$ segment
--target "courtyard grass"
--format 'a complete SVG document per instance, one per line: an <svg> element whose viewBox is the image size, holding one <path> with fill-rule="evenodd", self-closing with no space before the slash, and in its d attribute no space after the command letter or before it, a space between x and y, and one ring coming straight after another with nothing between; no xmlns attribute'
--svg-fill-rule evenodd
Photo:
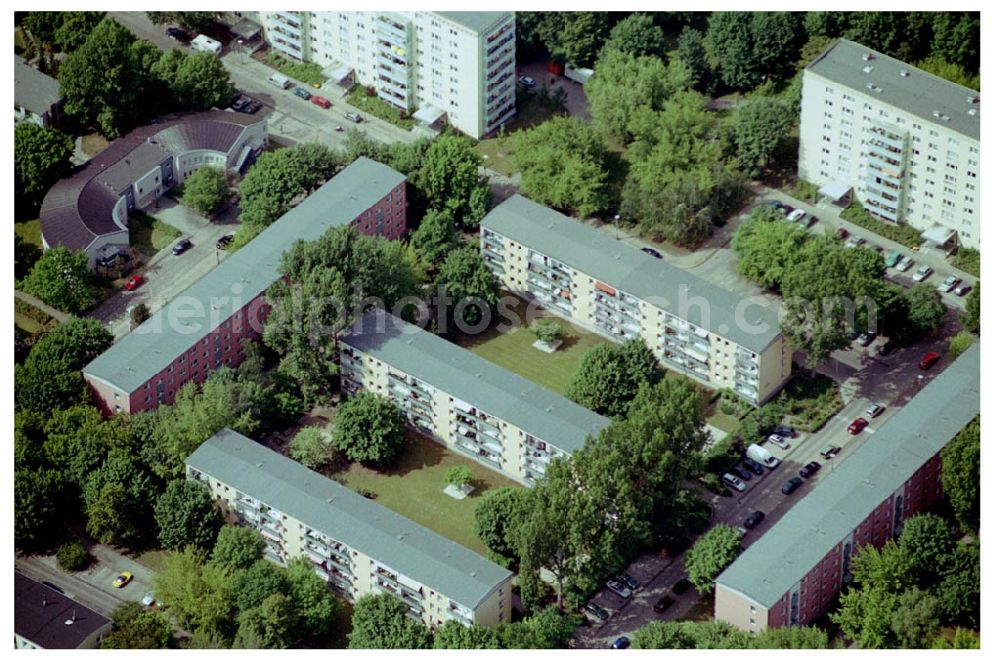
<svg viewBox="0 0 1000 666"><path fill-rule="evenodd" d="M15 234L19 236L24 241L35 245L40 248L43 248L41 237L40 220L36 218L28 221L20 222L15 222Z"/></svg>
<svg viewBox="0 0 1000 666"><path fill-rule="evenodd" d="M521 485L511 479L476 463L472 460L414 432L408 431L403 452L397 462L389 468L374 470L355 464L333 475L334 479L357 493L363 491L374 493L374 501L432 530L438 534L483 555L489 552L474 533L474 512L485 491L496 488ZM475 491L464 500L456 500L443 493L447 471L454 466L466 467L473 474Z"/></svg>
<svg viewBox="0 0 1000 666"><path fill-rule="evenodd" d="M135 211L129 215L129 240L130 244L144 254L150 257L171 244L175 240L181 236L181 232L173 226L169 225L142 211Z"/></svg>

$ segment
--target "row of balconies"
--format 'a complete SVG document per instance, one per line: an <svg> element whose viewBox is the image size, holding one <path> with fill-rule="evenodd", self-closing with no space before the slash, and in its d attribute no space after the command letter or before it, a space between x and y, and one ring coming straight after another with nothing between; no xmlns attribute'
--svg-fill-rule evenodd
<svg viewBox="0 0 1000 666"><path fill-rule="evenodd" d="M492 57L500 48L514 40L515 36L514 32L512 31L500 39L487 49L486 56L488 58Z"/></svg>

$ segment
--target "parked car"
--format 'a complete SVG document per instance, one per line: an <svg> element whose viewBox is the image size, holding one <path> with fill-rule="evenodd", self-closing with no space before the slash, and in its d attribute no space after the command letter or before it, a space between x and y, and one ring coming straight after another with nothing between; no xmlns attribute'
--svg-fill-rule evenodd
<svg viewBox="0 0 1000 666"><path fill-rule="evenodd" d="M941 353L931 351L925 354L917 365L922 370L928 370L936 364L941 359Z"/></svg>
<svg viewBox="0 0 1000 666"><path fill-rule="evenodd" d="M921 265L914 273L911 277L912 280L916 282L921 282L933 273L933 269L928 265Z"/></svg>
<svg viewBox="0 0 1000 666"><path fill-rule="evenodd" d="M958 286L955 290L955 294L960 297L964 297L972 290L973 286L967 283L963 283Z"/></svg>
<svg viewBox="0 0 1000 666"><path fill-rule="evenodd" d="M864 418L859 417L854 420L847 428L848 433L852 435L857 435L863 431L870 423Z"/></svg>
<svg viewBox="0 0 1000 666"><path fill-rule="evenodd" d="M742 492L746 490L746 484L741 480L732 474L728 473L722 474L722 479L725 484L737 491Z"/></svg>
<svg viewBox="0 0 1000 666"><path fill-rule="evenodd" d="M248 97L238 92L231 101L229 108L235 111L243 111L252 100Z"/></svg>
<svg viewBox="0 0 1000 666"><path fill-rule="evenodd" d="M849 341L855 341L860 336L860 332L853 330L851 330L846 333L846 336Z"/></svg>
<svg viewBox="0 0 1000 666"><path fill-rule="evenodd" d="M793 207L789 205L785 204L780 204L778 208L782 214L787 216L789 214L793 211Z"/></svg>
<svg viewBox="0 0 1000 666"><path fill-rule="evenodd" d="M532 77L528 76L518 76L517 82L525 87L532 88L536 86L536 82Z"/></svg>
<svg viewBox="0 0 1000 666"><path fill-rule="evenodd" d="M663 255L658 251L652 248L644 247L640 249L643 252L658 259L662 259Z"/></svg>
<svg viewBox="0 0 1000 666"><path fill-rule="evenodd" d="M914 260L907 256L903 255L897 264L896 263L895 269L900 272L905 272L914 264Z"/></svg>
<svg viewBox="0 0 1000 666"><path fill-rule="evenodd" d="M630 644L630 639L626 636L622 636L617 639L612 643L611 648L614 649L625 649L629 648Z"/></svg>
<svg viewBox="0 0 1000 666"><path fill-rule="evenodd" d="M610 616L607 610L606 610L591 601L585 604L583 610L584 614L591 618L593 620L599 622L604 622L608 620Z"/></svg>
<svg viewBox="0 0 1000 666"><path fill-rule="evenodd" d="M618 596L624 599L628 599L631 595L629 588L620 582L614 579L606 581L606 587Z"/></svg>
<svg viewBox="0 0 1000 666"><path fill-rule="evenodd" d="M845 247L850 248L855 248L865 244L866 240L863 238L858 236L852 236L845 242Z"/></svg>
<svg viewBox="0 0 1000 666"><path fill-rule="evenodd" d="M872 248L874 250L878 253L881 254L884 252L884 248L882 246L878 245L873 245Z"/></svg>
<svg viewBox="0 0 1000 666"><path fill-rule="evenodd" d="M780 210L783 205L780 200L772 199L773 200L768 200L764 202L764 206L765 206L774 210Z"/></svg>
<svg viewBox="0 0 1000 666"><path fill-rule="evenodd" d="M653 608L654 612L659 614L664 612L674 603L674 599L668 595L664 595L655 603Z"/></svg>
<svg viewBox="0 0 1000 666"><path fill-rule="evenodd" d="M147 607L151 606L156 603L154 591L147 591L142 600L142 604Z"/></svg>
<svg viewBox="0 0 1000 666"><path fill-rule="evenodd" d="M837 230L836 235L839 240L844 240L850 235L849 232L846 228L842 227Z"/></svg>
<svg viewBox="0 0 1000 666"><path fill-rule="evenodd" d="M743 524L746 529L751 529L763 521L765 517L764 513L758 510L759 511L754 511L745 519Z"/></svg>
<svg viewBox="0 0 1000 666"><path fill-rule="evenodd" d="M641 586L638 580L627 573L623 572L614 577L616 580L624 584L632 591L638 590Z"/></svg>
<svg viewBox="0 0 1000 666"><path fill-rule="evenodd" d="M960 284L961 280L957 275L952 274L943 282L938 286L937 291L943 293L947 293L951 291Z"/></svg>
<svg viewBox="0 0 1000 666"><path fill-rule="evenodd" d="M797 432L791 426L785 425L780 425L775 427L773 432L781 437L786 438L793 438L797 436Z"/></svg>
<svg viewBox="0 0 1000 666"><path fill-rule="evenodd" d="M884 263L887 268L893 268L899 263L903 256L901 252L897 251L893 251L884 257Z"/></svg>
<svg viewBox="0 0 1000 666"><path fill-rule="evenodd" d="M783 437L777 434L771 434L768 438L768 442L772 443L776 445L781 449L786 450L790 448L790 446Z"/></svg>
<svg viewBox="0 0 1000 666"><path fill-rule="evenodd" d="M227 248L232 242L235 236L235 233L231 232L219 238L216 242L216 247L221 250Z"/></svg>
<svg viewBox="0 0 1000 666"><path fill-rule="evenodd" d="M884 412L885 406L881 404L877 403L871 403L866 411L866 416L869 418L875 418Z"/></svg>
<svg viewBox="0 0 1000 666"><path fill-rule="evenodd" d="M804 467L800 469L799 474L800 478L808 478L814 475L821 467L820 463L814 461L807 463Z"/></svg>
<svg viewBox="0 0 1000 666"><path fill-rule="evenodd" d="M262 108L262 104L260 102L253 99L250 99L248 104L244 107L243 112L251 115L256 113Z"/></svg>
<svg viewBox="0 0 1000 666"><path fill-rule="evenodd" d="M363 121L363 117L359 114L354 112L349 111L344 114L347 119L355 123L359 123Z"/></svg>
<svg viewBox="0 0 1000 666"><path fill-rule="evenodd" d="M172 254L177 255L182 254L193 246L193 245L190 239L184 238L175 243L172 249Z"/></svg>
<svg viewBox="0 0 1000 666"><path fill-rule="evenodd" d="M143 284L145 278L140 274L133 274L124 285L124 289L128 291L133 291Z"/></svg>
<svg viewBox="0 0 1000 666"><path fill-rule="evenodd" d="M293 94L300 98L304 100L310 100L312 96L310 92L301 86L296 86L292 91Z"/></svg>
<svg viewBox="0 0 1000 666"><path fill-rule="evenodd" d="M752 478L752 473L748 471L737 465L732 468L731 473L746 481L751 480Z"/></svg>
<svg viewBox="0 0 1000 666"><path fill-rule="evenodd" d="M819 218L814 215L807 218L803 218L799 223L799 229L806 230L818 222Z"/></svg>
<svg viewBox="0 0 1000 666"><path fill-rule="evenodd" d="M128 584L133 578L133 574L128 571L124 571L118 575L113 582L113 586L117 588L121 588Z"/></svg>
<svg viewBox="0 0 1000 666"><path fill-rule="evenodd" d="M184 30L180 28L176 27L167 27L165 30L165 34L169 37L177 41L186 42L189 38L188 33Z"/></svg>
<svg viewBox="0 0 1000 666"><path fill-rule="evenodd" d="M685 578L678 581L672 586L671 591L676 595L682 595L693 587L693 584L686 578Z"/></svg>
<svg viewBox="0 0 1000 666"><path fill-rule="evenodd" d="M744 469L750 471L758 476L763 475L764 471L765 471L763 465L749 458L744 458L741 463Z"/></svg>
<svg viewBox="0 0 1000 666"><path fill-rule="evenodd" d="M870 331L866 331L861 333L858 337L857 341L860 346L866 347L872 343L876 337L876 333Z"/></svg>
<svg viewBox="0 0 1000 666"><path fill-rule="evenodd" d="M834 457L841 451L841 447L833 445L828 445L819 452L819 455L828 460Z"/></svg>
<svg viewBox="0 0 1000 666"><path fill-rule="evenodd" d="M790 495L798 488L803 484L803 480L798 477L794 477L787 480L781 489L782 494L786 495Z"/></svg>
<svg viewBox="0 0 1000 666"><path fill-rule="evenodd" d="M889 355L895 348L895 343L891 339L875 348L878 355L883 356Z"/></svg>
<svg viewBox="0 0 1000 666"><path fill-rule="evenodd" d="M804 210L796 208L790 213L786 217L787 220L791 222L797 222L804 217L805 217L806 213Z"/></svg>
<svg viewBox="0 0 1000 666"><path fill-rule="evenodd" d="M320 107L325 109L329 109L332 105L330 101L324 97L316 95L312 95L309 100L314 104Z"/></svg>

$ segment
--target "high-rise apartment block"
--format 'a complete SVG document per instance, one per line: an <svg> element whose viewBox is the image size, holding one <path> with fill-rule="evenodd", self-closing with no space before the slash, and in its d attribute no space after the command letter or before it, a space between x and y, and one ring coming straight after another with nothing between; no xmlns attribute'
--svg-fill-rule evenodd
<svg viewBox="0 0 1000 666"><path fill-rule="evenodd" d="M781 332L777 313L759 298L745 297L718 287L586 225L516 194L495 208L481 222L481 252L486 263L505 287L534 301L558 315L618 342L640 337L667 368L685 374L715 388L729 388L753 404L761 404L779 390L791 374L792 351Z"/></svg>
<svg viewBox="0 0 1000 666"><path fill-rule="evenodd" d="M285 56L331 69L336 78L353 78L353 82L373 88L380 99L429 123L444 117L450 125L477 139L496 129L515 114L515 20L513 12L482 11L454 12L402 11L397 12L333 11L278 11L259 13L270 47Z"/></svg>
<svg viewBox="0 0 1000 666"><path fill-rule="evenodd" d="M952 244L980 248L980 93L943 79L854 42L839 39L803 71L799 161L799 178L818 185L823 193L836 200L850 193L869 213L891 224L906 222L940 245Z"/></svg>

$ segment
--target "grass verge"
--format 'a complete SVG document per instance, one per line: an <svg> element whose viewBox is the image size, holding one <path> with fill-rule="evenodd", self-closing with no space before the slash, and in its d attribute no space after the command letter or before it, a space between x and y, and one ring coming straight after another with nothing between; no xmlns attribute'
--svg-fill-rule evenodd
<svg viewBox="0 0 1000 666"><path fill-rule="evenodd" d="M963 247L958 249L958 253L951 258L951 263L956 269L961 270L977 277L980 277L980 252L972 248L967 248Z"/></svg>
<svg viewBox="0 0 1000 666"><path fill-rule="evenodd" d="M364 112L374 116L407 130L411 129L416 125L416 121L397 108L384 101L377 96L368 94L370 89L360 85L356 85L349 92L346 99L349 104Z"/></svg>
<svg viewBox="0 0 1000 666"><path fill-rule="evenodd" d="M266 64L276 69L283 74L298 81L311 85L321 85L327 80L322 74L322 67L314 63L306 63L294 62L283 57L271 51L266 57Z"/></svg>
<svg viewBox="0 0 1000 666"><path fill-rule="evenodd" d="M840 217L845 220L883 237L908 247L919 246L922 242L920 232L911 226L901 223L897 225L877 220L873 217L857 202L852 202L850 206L841 212Z"/></svg>

